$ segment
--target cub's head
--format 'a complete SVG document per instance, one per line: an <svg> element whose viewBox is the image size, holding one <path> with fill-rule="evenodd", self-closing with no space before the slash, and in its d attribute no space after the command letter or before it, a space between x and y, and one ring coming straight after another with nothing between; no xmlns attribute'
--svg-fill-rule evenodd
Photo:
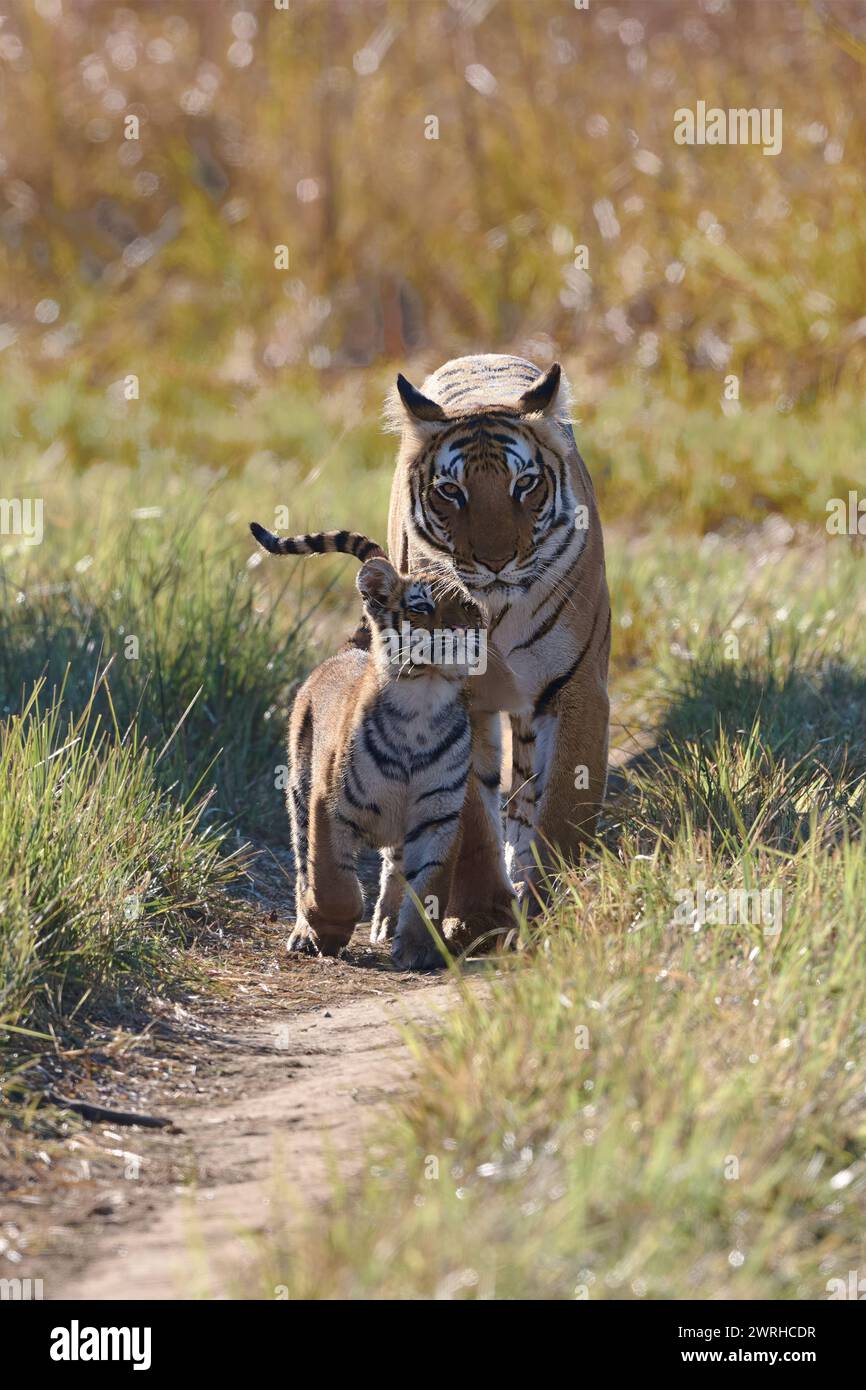
<svg viewBox="0 0 866 1390"><path fill-rule="evenodd" d="M400 376L390 413L392 424L401 424L408 463L409 507L404 520L415 550L457 573L463 584L494 607L515 599L566 554L571 563L583 545L577 520L578 510L568 463L567 390L556 363L512 404L492 405L455 417Z"/></svg>
<svg viewBox="0 0 866 1390"><path fill-rule="evenodd" d="M435 672L449 679L458 680L486 671L486 613L456 579L426 568L412 575L402 575L383 556L368 560L361 568L356 581L373 634L373 649L381 671L389 679L417 678Z"/></svg>

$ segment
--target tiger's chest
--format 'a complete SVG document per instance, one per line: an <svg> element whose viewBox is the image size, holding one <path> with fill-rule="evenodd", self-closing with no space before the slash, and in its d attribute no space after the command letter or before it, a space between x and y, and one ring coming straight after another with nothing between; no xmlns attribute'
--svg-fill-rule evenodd
<svg viewBox="0 0 866 1390"><path fill-rule="evenodd" d="M569 664L575 643L575 636L566 620L559 615L546 627L551 615L544 604L540 613L534 612L536 603L529 601L512 606L497 620L493 635L488 638L487 665L484 674L470 681L470 696L474 710L490 712L500 711L512 714L530 714L539 696L551 679Z"/></svg>

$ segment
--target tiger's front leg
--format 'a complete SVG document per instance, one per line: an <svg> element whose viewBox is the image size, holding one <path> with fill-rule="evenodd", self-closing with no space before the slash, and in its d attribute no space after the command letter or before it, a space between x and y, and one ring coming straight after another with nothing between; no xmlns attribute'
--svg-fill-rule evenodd
<svg viewBox="0 0 866 1390"><path fill-rule="evenodd" d="M522 896L526 876L531 873L534 861L532 851L538 786L536 764L536 733L531 716L511 716L511 757L512 767L511 784L506 801L505 860L509 877L518 895Z"/></svg>
<svg viewBox="0 0 866 1390"><path fill-rule="evenodd" d="M459 844L450 890L444 934L450 946L462 951L478 942L489 948L495 938L513 928L515 896L505 867L500 790L501 770L501 736L499 715L472 711L472 769L460 823Z"/></svg>
<svg viewBox="0 0 866 1390"><path fill-rule="evenodd" d="M535 736L531 776L527 780L526 740L515 739L513 783L519 783L514 802L518 814L512 815L508 825L509 865L514 881L521 881L521 901L532 915L549 897L545 876L557 868L561 858L577 863L582 849L594 837L603 803L607 778L609 735L609 697L601 679L591 682L575 679L559 693L555 710L537 715L531 725Z"/></svg>

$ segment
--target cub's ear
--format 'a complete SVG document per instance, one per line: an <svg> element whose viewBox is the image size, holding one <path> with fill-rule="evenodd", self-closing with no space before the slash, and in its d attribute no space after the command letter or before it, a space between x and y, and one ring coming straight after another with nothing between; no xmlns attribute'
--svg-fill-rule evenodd
<svg viewBox="0 0 866 1390"><path fill-rule="evenodd" d="M447 421L446 413L441 405L427 397L407 380L402 374L398 374L395 388L391 393L385 404L385 415L386 425L395 432L400 433L407 423L426 425L435 425Z"/></svg>
<svg viewBox="0 0 866 1390"><path fill-rule="evenodd" d="M519 414L554 414L561 405L560 392L562 373L560 363L554 363L519 399L518 408Z"/></svg>
<svg viewBox="0 0 866 1390"><path fill-rule="evenodd" d="M386 606L389 600L396 594L400 584L399 576L390 562L378 555L363 564L357 576L356 583L365 605L374 610Z"/></svg>

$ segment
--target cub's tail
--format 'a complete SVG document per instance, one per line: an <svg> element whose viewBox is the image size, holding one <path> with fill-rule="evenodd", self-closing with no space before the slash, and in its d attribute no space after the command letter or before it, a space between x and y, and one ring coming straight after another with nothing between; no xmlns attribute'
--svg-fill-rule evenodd
<svg viewBox="0 0 866 1390"><path fill-rule="evenodd" d="M346 531L320 532L282 538L276 536L255 522L250 522L250 529L256 540L269 552L276 555L304 555L330 553L342 553L354 555L362 563L374 557L386 557L385 552L378 544L362 534Z"/></svg>

